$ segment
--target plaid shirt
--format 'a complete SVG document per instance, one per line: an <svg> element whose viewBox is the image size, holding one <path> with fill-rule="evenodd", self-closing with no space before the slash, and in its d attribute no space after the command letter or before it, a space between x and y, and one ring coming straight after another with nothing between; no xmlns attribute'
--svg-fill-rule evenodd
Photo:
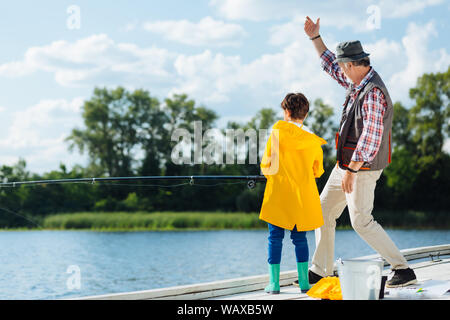
<svg viewBox="0 0 450 320"><path fill-rule="evenodd" d="M387 105L384 95L381 90L375 87L370 91L365 96L362 108L363 128L362 132L351 160L357 162L363 161L370 163L375 157L381 144L384 126L383 125L383 118ZM325 50L320 57L323 70L325 71L343 87L351 90L349 102L344 108L352 105L359 92L373 76L374 72L372 67L358 86L348 81L345 75L335 60L335 56L330 50Z"/></svg>

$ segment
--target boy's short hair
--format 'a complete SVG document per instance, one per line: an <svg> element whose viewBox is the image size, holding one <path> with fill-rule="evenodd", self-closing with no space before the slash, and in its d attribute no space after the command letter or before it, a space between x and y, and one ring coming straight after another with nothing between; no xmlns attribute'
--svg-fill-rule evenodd
<svg viewBox="0 0 450 320"><path fill-rule="evenodd" d="M284 99L281 104L281 107L285 110L289 110L291 118L296 119L303 120L309 111L309 102L305 96L301 93L288 93Z"/></svg>

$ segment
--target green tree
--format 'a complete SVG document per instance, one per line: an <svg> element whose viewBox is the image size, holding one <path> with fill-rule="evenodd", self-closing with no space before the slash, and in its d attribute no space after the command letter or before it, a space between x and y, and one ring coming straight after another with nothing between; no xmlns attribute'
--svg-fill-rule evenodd
<svg viewBox="0 0 450 320"><path fill-rule="evenodd" d="M159 152L154 152L160 145L157 141L165 120L164 114L159 108L159 103L156 98L151 97L148 91L142 90L128 91L121 87L111 90L104 88L95 88L92 97L84 103L82 116L84 121L84 128L75 128L66 140L70 143L69 147L70 151L78 148L81 153L87 152L89 156L89 166L87 171L93 176L131 176L137 173L152 173L159 174ZM108 202L108 208L114 207L117 202L126 198L129 191L125 188L119 188L111 186L105 186L99 189L99 201L109 196L112 200ZM137 156L143 153L143 166Z"/></svg>
<svg viewBox="0 0 450 320"><path fill-rule="evenodd" d="M141 94L141 92L133 93L129 93L122 87L112 90L95 88L93 96L90 100L85 101L82 114L84 121L85 129L73 129L71 134L66 140L70 142L69 150L73 150L77 146L81 153L88 152L90 161L90 166L95 174L114 176L126 176L133 173L133 150L138 142L137 130L142 124L137 122L143 117L136 117L136 106L132 104L136 100L132 98L134 94Z"/></svg>
<svg viewBox="0 0 450 320"><path fill-rule="evenodd" d="M415 152L415 148L412 139L412 133L410 125L410 111L399 102L393 104L394 113L392 127L392 148L396 151L402 149L409 150L411 154Z"/></svg>
<svg viewBox="0 0 450 320"><path fill-rule="evenodd" d="M410 90L410 97L415 100L415 104L411 109L411 114L410 123L413 135L413 141L417 149L418 154L422 157L430 156L435 157L442 154L444 143L450 132L450 74L450 66L446 72L425 74L418 78L416 87Z"/></svg>
<svg viewBox="0 0 450 320"><path fill-rule="evenodd" d="M131 104L131 110L136 120L133 125L136 125L137 141L144 154L142 162L138 170L139 175L147 176L160 175L162 171L162 165L165 154L164 153L168 138L168 133L164 126L168 121L168 117L162 108L158 99L151 97L147 91L143 90L136 90L129 97Z"/></svg>
<svg viewBox="0 0 450 320"><path fill-rule="evenodd" d="M322 146L323 152L323 160L325 173L317 180L319 192L323 189L333 168L336 164L335 145L335 135L338 130L338 126L334 118L334 108L324 103L322 99L316 99L313 104L312 108L310 108L309 114L304 124L309 127L312 132L326 140L327 144Z"/></svg>
<svg viewBox="0 0 450 320"><path fill-rule="evenodd" d="M198 107L193 99L189 99L186 94L174 94L173 96L165 99L164 109L168 117L166 142L163 148L165 156L164 161L165 175L203 175L218 171L218 165L207 165L202 160L200 164L194 164L194 148L196 147L194 142L195 122L200 120L201 124L201 137L203 137L206 130L213 128L218 116L216 112L201 105ZM168 189L160 191L160 196L161 205L168 207L172 210L205 210L217 207L215 190L211 188L186 187L184 188ZM172 141L172 135L176 129L185 129L192 135L191 144L191 164L175 164L172 160L171 154L174 147L179 141ZM199 151L202 151L206 143L204 140ZM180 201L173 201L173 199L183 199Z"/></svg>
<svg viewBox="0 0 450 320"><path fill-rule="evenodd" d="M265 138L267 138L270 131L276 121L281 120L277 117L275 109L270 108L262 108L257 112L255 116L250 119L242 128L244 130L253 129L258 133L256 141L251 141L249 138L246 142L246 163L249 163L242 169L244 170L242 174L249 175L257 175L261 174L261 172L259 164L260 156L262 157L265 147L266 141L259 141L259 138L263 138L260 134L262 130L266 130L267 134ZM250 150L257 150L258 154L257 161L258 159L258 164L250 164ZM253 145L253 143L257 143L257 146Z"/></svg>
<svg viewBox="0 0 450 320"><path fill-rule="evenodd" d="M10 188L0 188L0 228L9 228L27 226L35 227L35 225L28 220L28 215L22 212L22 205L26 197L26 190L22 187L14 187ZM24 159L20 159L16 164L11 166L6 165L0 166L0 180L3 182L14 182L27 180L31 177L31 173L26 170L26 162Z"/></svg>
<svg viewBox="0 0 450 320"><path fill-rule="evenodd" d="M333 152L335 146L334 143L335 134L338 130L338 126L334 119L334 108L324 103L322 99L316 99L309 113L308 117L305 121L305 125L309 125L306 123L311 123L310 127L312 132L326 140L327 144L322 146L324 154L325 161L332 161L334 166L336 161L334 158L335 156Z"/></svg>
<svg viewBox="0 0 450 320"><path fill-rule="evenodd" d="M377 205L391 209L405 207L405 204L408 203L412 189L415 184L419 172L417 167L415 151L414 145L412 141L412 137L410 125L410 113L408 109L403 106L400 102L396 102L393 106L394 110L392 129L392 153L390 165L384 170L383 175L377 185Z"/></svg>
<svg viewBox="0 0 450 320"><path fill-rule="evenodd" d="M410 89L410 97L415 100L415 104L411 109L410 125L412 132L412 142L416 149L415 154L417 167L419 171L414 187L411 193L411 198L419 194L420 196L417 206L423 209L432 210L442 210L450 207L450 200L448 196L445 196L446 190L450 190L450 156L444 149L444 143L448 140L450 131L450 66L446 72L425 74L418 78L416 87ZM413 199L417 202L417 198Z"/></svg>
<svg viewBox="0 0 450 320"><path fill-rule="evenodd" d="M262 108L246 123L241 123L230 120L227 124L227 129L241 130L245 131L250 130L257 133L256 139L253 141L249 137L245 141L245 164L228 164L226 170L226 174L247 175L261 175L260 164L260 157L264 151L266 142L271 129L278 119L276 110L269 108ZM229 194L234 197L235 201L232 205L236 210L246 212L257 212L260 210L265 188L265 182L257 182L255 189L248 189L243 183L236 186L231 186L227 188ZM250 152L257 150L257 164L250 163ZM267 136L264 137L260 134L263 130L267 130ZM264 141L260 141L260 138L265 138ZM224 129L223 134L226 134Z"/></svg>
<svg viewBox="0 0 450 320"><path fill-rule="evenodd" d="M166 123L167 131L164 146L162 146L163 153L165 154L164 160L165 164L165 175L182 175L183 173L192 175L194 174L204 174L206 169L204 164L196 165L179 165L172 163L171 154L173 148L178 142L171 140L172 135L176 129L185 129L194 136L194 125L195 121L201 121L201 125L202 129L201 134L203 136L206 130L213 128L215 122L218 118L216 112L203 106L196 106L195 101L191 99L190 100L186 94L174 94L173 97L165 99L165 104L164 108L168 118L168 122ZM192 140L192 148L194 144Z"/></svg>
<svg viewBox="0 0 450 320"><path fill-rule="evenodd" d="M386 187L378 192L385 195L380 199L387 199L384 204L391 208L419 209L429 211L446 210L450 205L449 198L444 195L450 188L450 157L443 147L449 135L449 123L450 111L449 100L450 92L450 67L445 73L425 74L418 78L416 87L410 89L410 97L416 102L409 111L399 103L394 104L393 137L393 147L392 162L386 169L384 173L386 180Z"/></svg>

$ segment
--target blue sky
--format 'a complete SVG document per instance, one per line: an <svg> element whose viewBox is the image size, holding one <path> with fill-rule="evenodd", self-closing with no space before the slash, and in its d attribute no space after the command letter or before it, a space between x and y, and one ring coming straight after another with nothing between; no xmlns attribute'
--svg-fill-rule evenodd
<svg viewBox="0 0 450 320"><path fill-rule="evenodd" d="M279 103L287 92L301 91L312 101L319 97L338 109L343 101L344 91L320 70L319 61L310 42L302 31L305 15L321 19L321 34L328 47L333 50L339 41L358 39L371 55L373 65L387 84L393 99L409 106L408 90L422 73L444 71L450 65L449 30L448 20L450 3L443 0L377 1L320 1L269 0L133 1L80 1L27 1L17 0L0 3L0 35L3 45L0 51L0 83L2 90L0 97L0 164L14 164L21 157L27 161L29 171L41 173L56 169L61 161L70 167L77 163L85 165L85 157L68 151L64 139L74 127L82 127L81 108L84 99L89 99L95 86L115 87L121 85L130 89L145 88L161 100L175 93L186 93L198 103L215 110L221 116L216 127L223 128L228 120L247 121L262 107L279 108ZM75 4L80 11L80 29L70 29L66 23L72 16L67 9Z"/></svg>

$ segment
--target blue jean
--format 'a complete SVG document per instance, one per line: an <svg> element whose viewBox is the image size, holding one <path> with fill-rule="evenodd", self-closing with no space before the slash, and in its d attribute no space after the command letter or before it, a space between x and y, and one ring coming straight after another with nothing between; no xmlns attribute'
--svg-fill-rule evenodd
<svg viewBox="0 0 450 320"><path fill-rule="evenodd" d="M268 223L269 230L268 245L268 264L280 264L281 260L282 244L284 237L285 229L279 227ZM298 231L295 225L291 232L290 237L295 247L295 251L296 257L297 262L304 262L308 261L309 257L309 252L307 240L305 231Z"/></svg>

